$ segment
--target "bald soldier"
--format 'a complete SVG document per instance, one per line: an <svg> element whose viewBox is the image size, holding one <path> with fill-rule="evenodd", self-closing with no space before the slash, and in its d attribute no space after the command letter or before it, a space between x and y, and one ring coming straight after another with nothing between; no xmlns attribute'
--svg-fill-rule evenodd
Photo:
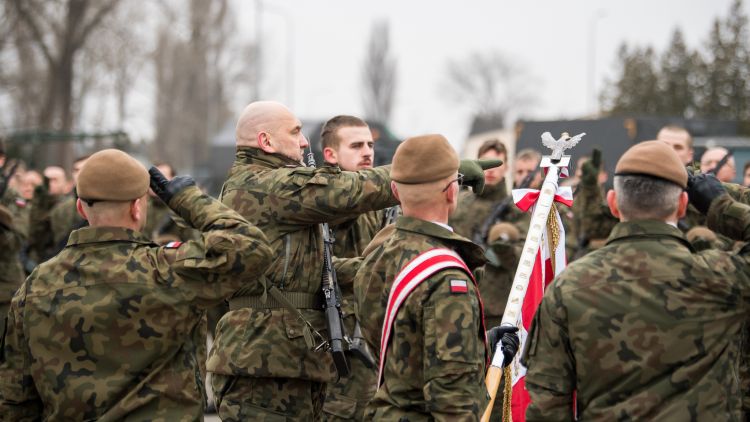
<svg viewBox="0 0 750 422"><path fill-rule="evenodd" d="M701 172L706 173L711 172L715 174L716 178L720 181L729 183L733 182L736 176L736 166L734 158L726 148L720 147L714 147L706 150L701 157L700 164L700 168ZM724 165L716 171L717 164L728 155L728 157Z"/></svg>
<svg viewBox="0 0 750 422"><path fill-rule="evenodd" d="M91 224L72 233L64 250L35 269L13 298L0 357L0 414L3 420L136 420L193 421L202 419L204 392L193 340L204 308L218 302L259 275L269 266L271 253L264 234L226 206L202 193L188 176L167 181L154 167L150 175L142 165L124 152L109 149L93 154L79 173L77 210ZM204 235L201 240L159 247L139 231L145 224L148 184L168 205Z"/></svg>
<svg viewBox="0 0 750 422"><path fill-rule="evenodd" d="M714 249L696 252L676 225L690 203L707 216L709 228L737 240L750 241L750 206L733 201L715 177L703 174L689 179L683 163L673 149L661 141L648 141L633 146L618 160L613 189L607 193L607 202L613 215L619 218L605 246L570 264L549 287L534 318L524 356L528 367L526 386L532 399L526 415L528 421L573 421L575 408L579 420L742 420L739 367L741 350L747 346L741 332L747 323L750 300L750 248L745 247L735 254Z"/></svg>
<svg viewBox="0 0 750 422"><path fill-rule="evenodd" d="M389 167L384 167L348 172L332 166L309 168L301 164L308 142L302 133L300 120L283 105L275 102L262 101L250 104L243 110L236 127L237 153L220 199L261 228L268 237L273 249L274 262L264 276L249 277L242 290L229 301L230 311L220 320L208 362L208 370L213 373L213 384L219 415L224 421L255 420L263 418L288 418L294 420L315 420L321 417L326 384L337 379L331 355L323 349L314 350L322 341L316 332L326 337L321 281L323 264L321 223L327 222L333 225L352 219L363 213L395 205L397 201L389 189Z"/></svg>
<svg viewBox="0 0 750 422"><path fill-rule="evenodd" d="M485 262L481 248L455 233L446 223L456 208L462 179L457 154L442 135L426 135L408 139L398 146L393 159L391 188L400 201L403 213L396 221L394 233L364 259L355 279L355 292L366 339L380 354L379 389L368 406L365 420L420 420L473 421L480 417L488 402L484 378L489 351L486 347L482 303L472 270ZM492 347L502 338L505 360L509 363L518 348L517 328L496 328L488 332L489 343Z"/></svg>

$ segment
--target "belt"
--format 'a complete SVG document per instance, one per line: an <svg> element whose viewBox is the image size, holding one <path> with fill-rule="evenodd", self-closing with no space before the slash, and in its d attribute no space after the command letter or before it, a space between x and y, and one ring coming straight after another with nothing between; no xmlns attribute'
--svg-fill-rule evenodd
<svg viewBox="0 0 750 422"><path fill-rule="evenodd" d="M272 309L287 308L288 306L275 298L273 295L266 296L264 301L263 295L256 295L252 296L239 296L231 298L228 300L230 310L235 310L243 308L262 309ZM283 292L283 295L292 306L297 309L324 309L325 303L321 294L313 294L301 292Z"/></svg>

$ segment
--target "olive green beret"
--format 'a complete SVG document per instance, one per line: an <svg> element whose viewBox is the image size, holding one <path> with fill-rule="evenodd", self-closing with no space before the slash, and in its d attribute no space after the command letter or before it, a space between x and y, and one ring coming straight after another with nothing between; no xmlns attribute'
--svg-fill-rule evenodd
<svg viewBox="0 0 750 422"><path fill-rule="evenodd" d="M127 201L139 198L146 194L149 188L150 177L144 166L134 158L124 152L114 149L106 149L91 155L80 171L77 182L77 194L82 199L104 201Z"/></svg>
<svg viewBox="0 0 750 422"><path fill-rule="evenodd" d="M409 138L399 145L394 155L390 175L392 180L406 184L417 184L433 182L450 177L458 171L459 165L459 160L455 151L444 136L436 134L432 134Z"/></svg>
<svg viewBox="0 0 750 422"><path fill-rule="evenodd" d="M615 171L615 175L644 175L651 176L670 181L686 189L688 177L686 168L674 150L666 143L662 141L647 141L636 144L625 152L617 163Z"/></svg>

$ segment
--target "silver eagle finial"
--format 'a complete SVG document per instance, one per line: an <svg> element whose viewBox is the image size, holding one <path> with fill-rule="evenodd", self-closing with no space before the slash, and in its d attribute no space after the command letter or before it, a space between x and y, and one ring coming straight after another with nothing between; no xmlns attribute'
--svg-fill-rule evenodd
<svg viewBox="0 0 750 422"><path fill-rule="evenodd" d="M562 157L564 150L571 148L577 144L586 133L581 133L572 137L570 137L568 133L564 132L559 139L555 139L549 132L544 132L541 136L543 145L551 149L552 153L550 157L551 161L555 162L559 161Z"/></svg>

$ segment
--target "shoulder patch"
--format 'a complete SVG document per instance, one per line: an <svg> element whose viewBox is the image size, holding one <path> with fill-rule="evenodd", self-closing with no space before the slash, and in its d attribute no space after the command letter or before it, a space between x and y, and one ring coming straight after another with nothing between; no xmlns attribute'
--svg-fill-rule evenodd
<svg viewBox="0 0 750 422"><path fill-rule="evenodd" d="M165 248L171 249L175 249L180 247L183 243L184 242L176 241L170 241L172 242L168 242L165 246Z"/></svg>
<svg viewBox="0 0 750 422"><path fill-rule="evenodd" d="M454 280L450 280L450 289L451 293L467 293L468 291L468 285L466 280L452 279Z"/></svg>
<svg viewBox="0 0 750 422"><path fill-rule="evenodd" d="M22 208L26 207L27 203L25 199L21 198L16 198L15 202L16 206Z"/></svg>

